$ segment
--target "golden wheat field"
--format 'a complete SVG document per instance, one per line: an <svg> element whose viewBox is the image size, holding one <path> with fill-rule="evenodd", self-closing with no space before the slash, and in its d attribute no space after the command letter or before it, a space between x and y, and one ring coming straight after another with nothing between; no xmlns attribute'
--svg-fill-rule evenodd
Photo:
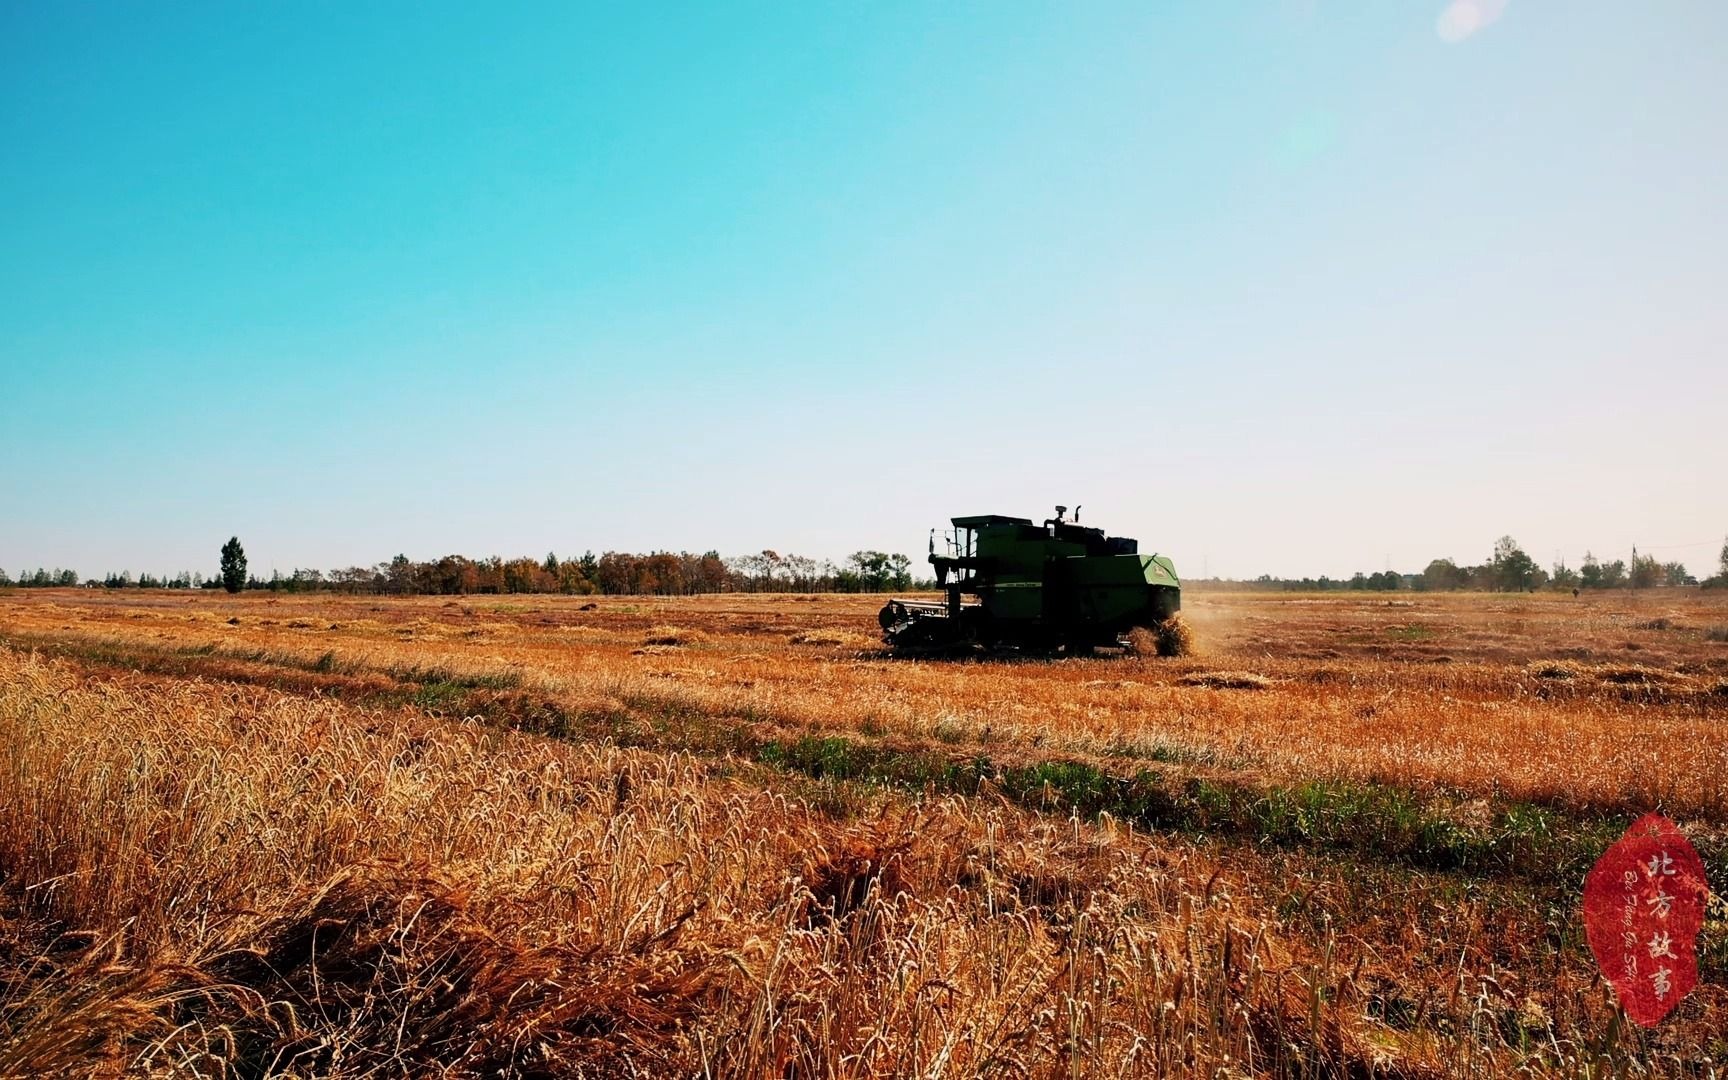
<svg viewBox="0 0 1728 1080"><path fill-rule="evenodd" d="M1720 1076L1728 1053L1728 927L1716 907L1701 940L1701 984L1670 1019L1651 1031L1624 1022L1585 945L1578 907L1584 871L1638 813L1659 808L1683 826L1719 886L1728 855L1728 596L1680 589L1600 595L1241 594L1190 590L1184 606L1198 649L1186 657L907 662L879 650L872 598L820 596L398 598L77 590L0 592L0 1076L1216 1077Z"/></svg>

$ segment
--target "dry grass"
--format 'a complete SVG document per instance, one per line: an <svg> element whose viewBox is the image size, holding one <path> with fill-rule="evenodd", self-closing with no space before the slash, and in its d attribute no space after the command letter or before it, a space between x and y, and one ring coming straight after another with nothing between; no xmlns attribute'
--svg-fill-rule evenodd
<svg viewBox="0 0 1728 1080"><path fill-rule="evenodd" d="M1141 657L1179 657L1194 654L1196 647L1196 639L1193 630L1179 611L1153 627L1135 627L1128 634L1129 653Z"/></svg>
<svg viewBox="0 0 1728 1080"><path fill-rule="evenodd" d="M1195 636L1192 629L1179 612L1170 616L1154 628L1156 655L1163 657L1179 657L1192 654L1195 650Z"/></svg>
<svg viewBox="0 0 1728 1080"><path fill-rule="evenodd" d="M1080 829L959 799L879 809L854 823L836 822L765 784L722 778L694 758L581 746L267 692L172 681L87 682L63 667L0 653L0 719L7 732L0 846L9 895L43 926L111 937L73 953L53 936L23 933L15 950L0 1070L100 1071L111 1066L238 1068L242 1057L285 1072L354 1075L445 1069L464 1076L795 1071L823 1076L882 1068L972 1072L995 1059L1047 1071L1073 1055L1133 1072L1279 1054L1254 1027L1300 1035L1310 1021L1275 989L1282 974L1337 984L1344 974L1288 945L1201 860L1174 862L1121 830ZM1366 1020L1327 1008L1328 1055L1395 1059L1369 1040ZM1225 979L1255 981L1241 1008L1220 1011Z"/></svg>
<svg viewBox="0 0 1728 1080"><path fill-rule="evenodd" d="M792 635L789 640L793 645L834 646L861 649L875 644L877 640L863 634L833 629L803 630Z"/></svg>
<svg viewBox="0 0 1728 1080"><path fill-rule="evenodd" d="M1617 1028L1579 940L1574 869L1637 810L1659 804L1681 819L1710 860L1724 850L1728 655L1697 633L1652 629L1634 602L1449 596L1387 606L1357 598L1192 596L1186 616L1212 667L1182 657L908 664L866 650L873 600L738 597L583 606L557 598L400 601L68 593L0 596L0 1006L0 1074L392 1075L1066 1075L1681 1075L1728 1048L1721 989L1728 945L1707 941L1704 986L1654 1038ZM1661 601L1680 626L1721 622L1722 609L1695 595Z"/></svg>
<svg viewBox="0 0 1728 1080"><path fill-rule="evenodd" d="M1177 681L1180 685L1206 687L1216 689L1238 689L1263 690L1271 687L1274 682L1264 677L1250 672L1232 671L1204 671L1182 675Z"/></svg>
<svg viewBox="0 0 1728 1080"><path fill-rule="evenodd" d="M649 646L680 646L700 643L706 640L706 636L702 631L664 625L651 628L643 639L643 644Z"/></svg>

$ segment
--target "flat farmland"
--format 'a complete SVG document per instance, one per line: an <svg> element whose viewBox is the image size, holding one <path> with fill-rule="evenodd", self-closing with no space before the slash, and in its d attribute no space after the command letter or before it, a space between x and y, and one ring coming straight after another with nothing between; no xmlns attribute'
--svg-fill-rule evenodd
<svg viewBox="0 0 1728 1080"><path fill-rule="evenodd" d="M732 594L691 598L494 596L416 597L22 590L0 594L0 1070L163 1075L1289 1076L1708 1075L1728 1054L1728 928L1715 908L1701 940L1701 986L1657 1029L1628 1027L1586 949L1578 911L1583 873L1636 816L1660 809L1686 830L1718 886L1728 847L1728 595L1679 589L1585 594L1238 593L1189 589L1184 602L1198 648L1182 658L899 660L880 650L873 597Z"/></svg>

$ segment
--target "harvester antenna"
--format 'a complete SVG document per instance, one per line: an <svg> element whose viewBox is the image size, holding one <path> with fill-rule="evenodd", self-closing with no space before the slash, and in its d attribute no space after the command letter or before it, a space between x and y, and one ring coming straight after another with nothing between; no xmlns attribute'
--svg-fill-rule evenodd
<svg viewBox="0 0 1728 1080"><path fill-rule="evenodd" d="M1073 519L1074 523L1078 524L1080 520L1080 512L1082 508L1080 504L1077 504L1074 509L1074 517Z"/></svg>

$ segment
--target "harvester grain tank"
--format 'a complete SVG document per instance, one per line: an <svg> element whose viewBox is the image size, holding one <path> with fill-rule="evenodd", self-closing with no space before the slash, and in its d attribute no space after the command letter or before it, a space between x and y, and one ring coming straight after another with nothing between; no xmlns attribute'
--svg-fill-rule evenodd
<svg viewBox="0 0 1728 1080"><path fill-rule="evenodd" d="M1108 536L1100 529L1086 527L1066 518L1066 507L1058 506L1056 516L1036 525L1031 519L999 515L956 517L943 554L938 554L933 531L929 559L945 598L942 602L893 599L878 613L887 643L900 652L936 652L971 648L1077 652L1122 644L1135 627L1157 627L1180 609L1180 586L1172 561L1161 555L1140 555L1136 539Z"/></svg>

